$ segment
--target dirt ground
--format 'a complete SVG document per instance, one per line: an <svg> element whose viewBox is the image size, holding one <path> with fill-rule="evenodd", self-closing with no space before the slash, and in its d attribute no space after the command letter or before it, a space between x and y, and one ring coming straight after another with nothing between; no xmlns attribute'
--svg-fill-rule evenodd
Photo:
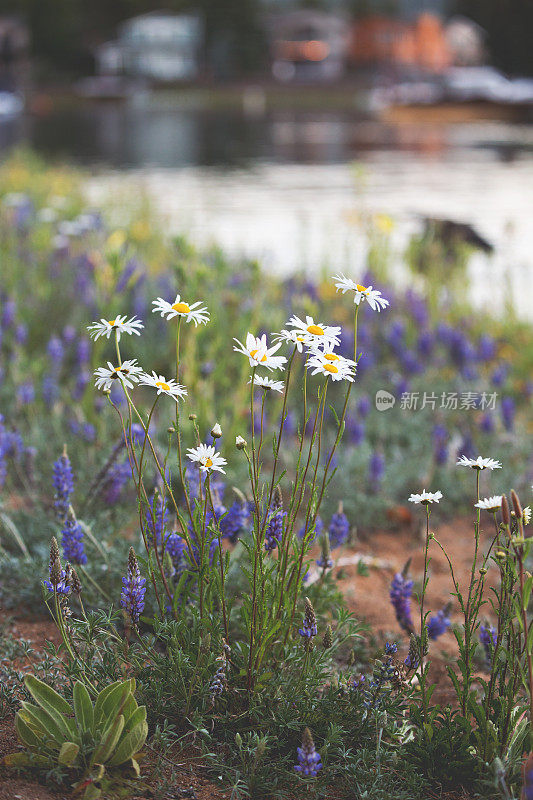
<svg viewBox="0 0 533 800"><path fill-rule="evenodd" d="M413 525L403 525L395 532L378 532L344 550L340 555L343 561L350 560L351 564L335 567L349 605L358 618L367 622L378 640L396 640L400 645L400 655L407 653L407 637L399 630L389 598L390 581L394 573L401 570L407 559L411 557L410 573L416 582L421 581L423 572L423 543ZM467 586L474 544L472 520L457 519L450 523L435 526L434 533L450 555L461 589ZM188 798L195 800L229 800L231 792L215 786L202 776L202 769L179 754L173 761L179 764L174 785L165 796L165 800ZM454 702L455 697L446 670L446 663L453 664L458 652L455 638L450 631L431 644L431 680L438 685L433 698L438 702ZM430 544L430 577L426 598L427 608L434 613L452 599L453 587L446 558L433 540ZM0 800L67 800L70 796L46 786L11 776L5 769L0 767ZM14 619L10 627L13 636L31 640L35 649L40 650L48 638L58 644L58 634L52 621L32 621L22 616ZM0 758L18 748L12 719L0 721ZM154 759L148 754L142 770L147 776L140 794L136 798L149 798L153 796L152 789L161 779L150 774ZM357 564L359 554L375 559L381 566L370 566L367 576L358 573ZM489 515L483 522L482 544L485 549L489 546L494 533ZM486 575L486 588L496 584L497 572L493 566ZM465 794L445 795L450 800L468 800ZM452 620L460 620L456 601L452 613ZM417 606L413 601L413 619L417 624Z"/></svg>

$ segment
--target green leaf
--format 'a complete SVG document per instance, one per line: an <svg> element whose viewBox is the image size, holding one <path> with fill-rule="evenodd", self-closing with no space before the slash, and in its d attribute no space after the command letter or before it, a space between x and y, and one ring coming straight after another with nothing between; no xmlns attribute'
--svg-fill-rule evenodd
<svg viewBox="0 0 533 800"><path fill-rule="evenodd" d="M68 729L59 715L52 715L44 709L31 703L23 702L21 711L19 712L21 719L34 727L43 731L43 739L54 739L60 746L68 735Z"/></svg>
<svg viewBox="0 0 533 800"><path fill-rule="evenodd" d="M15 726L17 734L22 743L31 748L42 747L43 741L33 728L28 725L21 717L19 712L15 718Z"/></svg>
<svg viewBox="0 0 533 800"><path fill-rule="evenodd" d="M76 718L80 731L92 731L94 723L94 709L87 689L84 684L78 681L74 686L73 693L73 703Z"/></svg>
<svg viewBox="0 0 533 800"><path fill-rule="evenodd" d="M530 624L527 637L527 652L532 654L533 650L533 620Z"/></svg>
<svg viewBox="0 0 533 800"><path fill-rule="evenodd" d="M131 690L132 683L129 679L125 681L117 681L111 684L107 687L98 695L94 708L94 723L96 728L103 724L109 724L109 722L117 713L121 705L127 700L127 696Z"/></svg>
<svg viewBox="0 0 533 800"><path fill-rule="evenodd" d="M73 764L77 757L80 749L79 745L72 742L64 742L61 747L58 757L58 762L66 766L70 766Z"/></svg>
<svg viewBox="0 0 533 800"><path fill-rule="evenodd" d="M49 686L30 674L25 677L24 682L26 687L37 703L46 711L53 715L61 714L70 716L72 713L72 709L69 703Z"/></svg>
<svg viewBox="0 0 533 800"><path fill-rule="evenodd" d="M124 717L120 714L104 732L100 743L93 755L92 762L95 763L105 764L110 758L120 738L124 725Z"/></svg>
<svg viewBox="0 0 533 800"><path fill-rule="evenodd" d="M121 742L117 748L115 753L112 758L108 762L110 766L118 766L130 760L143 746L148 733L148 726L145 720L133 728Z"/></svg>
<svg viewBox="0 0 533 800"><path fill-rule="evenodd" d="M146 720L146 706L142 706L136 708L133 714L128 718L125 717L125 723L123 731L121 737L121 741L138 725L142 723Z"/></svg>

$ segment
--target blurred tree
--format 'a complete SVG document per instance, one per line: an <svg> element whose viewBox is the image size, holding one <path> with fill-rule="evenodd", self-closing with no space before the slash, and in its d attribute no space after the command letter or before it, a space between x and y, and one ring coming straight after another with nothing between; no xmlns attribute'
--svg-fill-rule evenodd
<svg viewBox="0 0 533 800"><path fill-rule="evenodd" d="M470 17L485 29L488 35L488 44L491 61L504 71L515 74L533 75L533 49L531 41L533 30L533 0L454 0L452 12Z"/></svg>
<svg viewBox="0 0 533 800"><path fill-rule="evenodd" d="M32 37L32 53L41 61L56 69L72 72L86 72L90 67L93 45L115 37L117 25L130 17L156 10L153 0L72 0L0 0L0 14L15 14L29 25ZM160 7L173 12L199 11L204 19L206 30L206 54L211 65L230 74L253 71L262 65L265 58L265 43L261 18L262 7L258 0L198 0L194 2L183 0L164 0Z"/></svg>

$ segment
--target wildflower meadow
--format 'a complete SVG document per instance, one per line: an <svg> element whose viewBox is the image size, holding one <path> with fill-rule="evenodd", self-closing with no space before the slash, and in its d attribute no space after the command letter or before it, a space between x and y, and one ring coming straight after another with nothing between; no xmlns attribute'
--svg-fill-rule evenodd
<svg viewBox="0 0 533 800"><path fill-rule="evenodd" d="M46 166L24 153L5 163L0 174L0 603L3 613L0 653L1 781L25 781L58 797L98 797L422 800L429 798L533 798L533 649L531 556L533 342L531 326L515 318L501 287L494 286L493 309L479 310L467 297L464 279L447 281L445 264L425 275L408 269L400 282L390 274L386 231L370 220L368 260L357 276L327 269L319 276L274 277L255 262L231 260L215 248L201 254L183 237L169 237L147 205L134 201L128 209L91 209L84 200L80 174Z"/></svg>

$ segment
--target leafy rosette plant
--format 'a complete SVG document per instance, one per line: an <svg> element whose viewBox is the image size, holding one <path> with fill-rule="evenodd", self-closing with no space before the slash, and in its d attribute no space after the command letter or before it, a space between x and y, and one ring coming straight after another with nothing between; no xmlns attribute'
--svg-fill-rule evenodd
<svg viewBox="0 0 533 800"><path fill-rule="evenodd" d="M118 771L129 767L137 777L140 773L137 757L147 737L146 706L138 706L134 697L135 679L114 682L100 692L93 706L87 687L79 681L74 684L72 705L49 686L32 675L26 675L24 684L36 703L24 701L15 719L16 731L21 741L27 748L27 752L13 753L4 758L5 765L13 767L41 767L49 769L58 766L76 773L75 789L82 790L84 800L102 797L111 783L120 778Z"/></svg>

